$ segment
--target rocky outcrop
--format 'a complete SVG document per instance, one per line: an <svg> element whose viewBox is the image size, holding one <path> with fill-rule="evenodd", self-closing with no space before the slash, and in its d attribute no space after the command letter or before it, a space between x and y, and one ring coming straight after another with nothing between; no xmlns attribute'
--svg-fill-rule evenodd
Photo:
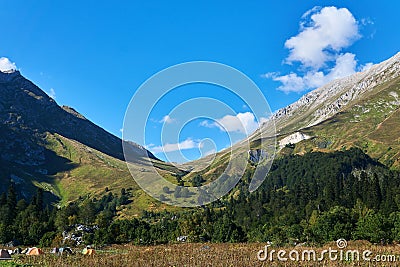
<svg viewBox="0 0 400 267"><path fill-rule="evenodd" d="M256 164L262 161L268 157L268 152L266 150L262 149L253 149L248 151L249 161Z"/></svg>
<svg viewBox="0 0 400 267"><path fill-rule="evenodd" d="M294 133L289 135L279 141L279 147L282 148L287 145L291 144L295 144L304 140L310 139L312 137L300 132L296 132Z"/></svg>
<svg viewBox="0 0 400 267"><path fill-rule="evenodd" d="M81 245L85 240L84 241L84 236L88 234L92 234L97 230L100 228L97 225L91 226L80 224L77 224L70 226L67 230L63 231L62 235L63 239L63 243L69 244L77 246Z"/></svg>

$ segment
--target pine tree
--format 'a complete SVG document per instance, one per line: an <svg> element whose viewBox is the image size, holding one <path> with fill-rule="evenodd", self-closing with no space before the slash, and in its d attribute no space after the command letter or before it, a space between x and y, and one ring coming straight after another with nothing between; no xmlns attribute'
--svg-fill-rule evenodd
<svg viewBox="0 0 400 267"><path fill-rule="evenodd" d="M38 188L36 194L36 203L34 203L37 208L38 213L39 212L43 210L43 202L44 204L43 195L43 190L42 188Z"/></svg>
<svg viewBox="0 0 400 267"><path fill-rule="evenodd" d="M13 184L10 184L9 188L8 188L6 204L7 208L6 217L5 221L6 225L12 225L13 222L17 214L16 213L17 196Z"/></svg>

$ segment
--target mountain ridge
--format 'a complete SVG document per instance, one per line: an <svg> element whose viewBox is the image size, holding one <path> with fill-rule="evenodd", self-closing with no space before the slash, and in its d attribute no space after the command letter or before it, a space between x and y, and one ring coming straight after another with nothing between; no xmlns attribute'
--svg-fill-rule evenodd
<svg viewBox="0 0 400 267"><path fill-rule="evenodd" d="M56 102L37 86L22 76L18 70L10 73L0 73L0 85L1 89L0 112L4 121L8 124L18 125L19 123L26 124L38 131L42 131L54 133L58 133L66 137L98 150L121 160L124 160L121 139L109 133L105 130L88 120L81 114L71 107L65 106L60 107ZM148 153L150 158L156 159L154 155L149 151L145 151L143 147L135 146L139 150L143 150L137 152L140 154ZM15 115L20 118L15 119ZM8 107L5 106L8 101Z"/></svg>
<svg viewBox="0 0 400 267"><path fill-rule="evenodd" d="M359 95L364 93L385 82L385 81L394 79L400 75L400 51L396 55L380 63L374 65L364 72L359 72L346 77L334 80L304 95L297 101L285 107L280 109L273 114L272 118L277 126L278 130L278 134L281 134L280 130L285 121L296 115L297 112L302 109L308 109L308 111L317 106L323 105L323 109L317 109L315 116L312 112L310 115L314 115L314 121L305 120L308 124L301 125L305 128L313 126L331 117L341 110L345 106ZM384 72L389 69L389 73ZM329 105L325 104L327 100ZM334 99L329 99L333 97Z"/></svg>

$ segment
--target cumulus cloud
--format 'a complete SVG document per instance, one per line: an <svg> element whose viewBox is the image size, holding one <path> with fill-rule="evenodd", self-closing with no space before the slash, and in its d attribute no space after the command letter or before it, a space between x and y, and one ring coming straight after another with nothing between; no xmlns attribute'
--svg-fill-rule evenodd
<svg viewBox="0 0 400 267"><path fill-rule="evenodd" d="M323 8L315 8L309 11L304 14L300 23L300 31L298 35L292 37L285 42L285 47L290 50L289 56L286 60L290 63L295 61L299 61L306 67L319 68L324 66L325 62L332 59L334 56L332 53L338 52L352 44L356 40L360 38L357 21L347 8L326 7Z"/></svg>
<svg viewBox="0 0 400 267"><path fill-rule="evenodd" d="M169 124L175 121L175 119L173 119L168 115L166 115L158 122L163 123Z"/></svg>
<svg viewBox="0 0 400 267"><path fill-rule="evenodd" d="M233 132L237 132L242 133L246 135L249 135L255 131L259 126L253 113L249 112L239 113L236 115L227 115L213 122L203 121L199 124L202 126L211 128L216 127L222 131ZM266 119L261 117L260 122L264 122Z"/></svg>
<svg viewBox="0 0 400 267"><path fill-rule="evenodd" d="M5 57L1 57L0 60L0 71L5 72L17 70L16 64L12 62L7 58Z"/></svg>
<svg viewBox="0 0 400 267"><path fill-rule="evenodd" d="M285 75L281 75L274 73L266 74L275 81L279 81L282 85L278 87L278 89L287 93L292 92L301 92L310 88L316 88L321 86L335 79L348 76L355 73L356 69L357 63L355 59L355 55L351 53L347 53L337 56L334 66L325 74L323 71L318 71L312 70L308 71L302 76L292 72L292 73Z"/></svg>
<svg viewBox="0 0 400 267"><path fill-rule="evenodd" d="M348 9L344 8L338 8L333 7L315 7L304 14L301 19L299 32L297 35L290 38L285 42L285 47L289 49L289 54L285 61L288 64L299 63L297 73L293 72L284 75L274 72L265 74L264 77L272 79L281 83L278 89L287 93L292 92L298 92L319 87L334 79L341 78L353 74L358 70L355 54L342 51L361 37L359 30L359 23ZM366 68L372 65L367 63Z"/></svg>
<svg viewBox="0 0 400 267"><path fill-rule="evenodd" d="M189 138L179 143L168 143L162 146L149 146L149 149L154 153L165 153L195 148L201 148L202 144Z"/></svg>
<svg viewBox="0 0 400 267"><path fill-rule="evenodd" d="M368 63L367 63L363 65L361 65L359 69L361 70L359 71L365 71L371 68L374 64L370 62Z"/></svg>

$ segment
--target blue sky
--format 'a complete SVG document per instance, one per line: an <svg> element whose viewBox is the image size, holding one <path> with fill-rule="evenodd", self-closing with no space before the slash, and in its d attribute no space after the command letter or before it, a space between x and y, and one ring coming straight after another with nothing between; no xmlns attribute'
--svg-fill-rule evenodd
<svg viewBox="0 0 400 267"><path fill-rule="evenodd" d="M14 62L23 75L53 95L59 104L73 107L89 119L114 134L120 136L125 112L131 98L139 86L154 74L172 65L197 60L218 62L229 65L241 71L254 81L264 94L273 112L291 103L313 88L331 79L358 71L372 63L377 63L390 57L399 51L400 35L398 24L398 12L400 5L398 1L185 1L122 1L117 4L110 1L14 1L0 1L1 34L0 55ZM203 139L202 154L214 149L219 150L229 145L227 134L212 122L205 123L202 119L189 123L176 140L167 140L163 143L158 139L163 120L167 125L179 121L175 118L165 117L180 100L184 101L193 97L217 97L212 87L191 85L177 95L173 95L153 113L148 127L154 130L154 134L149 133L149 142L144 144L139 140L134 140L157 151L159 147L168 143L173 151L173 144L182 143L188 147L184 152L187 159L194 159L201 154L197 148ZM233 116L241 115L240 120L249 122L253 119L242 102L221 91L218 96L232 106L233 111L219 114L219 122L226 123ZM233 127L230 132L236 141L246 136L237 127L228 123L228 127ZM168 160L184 161L178 157L172 155ZM217 144L213 146L205 138L210 138ZM0 64L7 65L8 61L1 59ZM250 123L250 130L255 127ZM159 157L166 159L164 154Z"/></svg>

